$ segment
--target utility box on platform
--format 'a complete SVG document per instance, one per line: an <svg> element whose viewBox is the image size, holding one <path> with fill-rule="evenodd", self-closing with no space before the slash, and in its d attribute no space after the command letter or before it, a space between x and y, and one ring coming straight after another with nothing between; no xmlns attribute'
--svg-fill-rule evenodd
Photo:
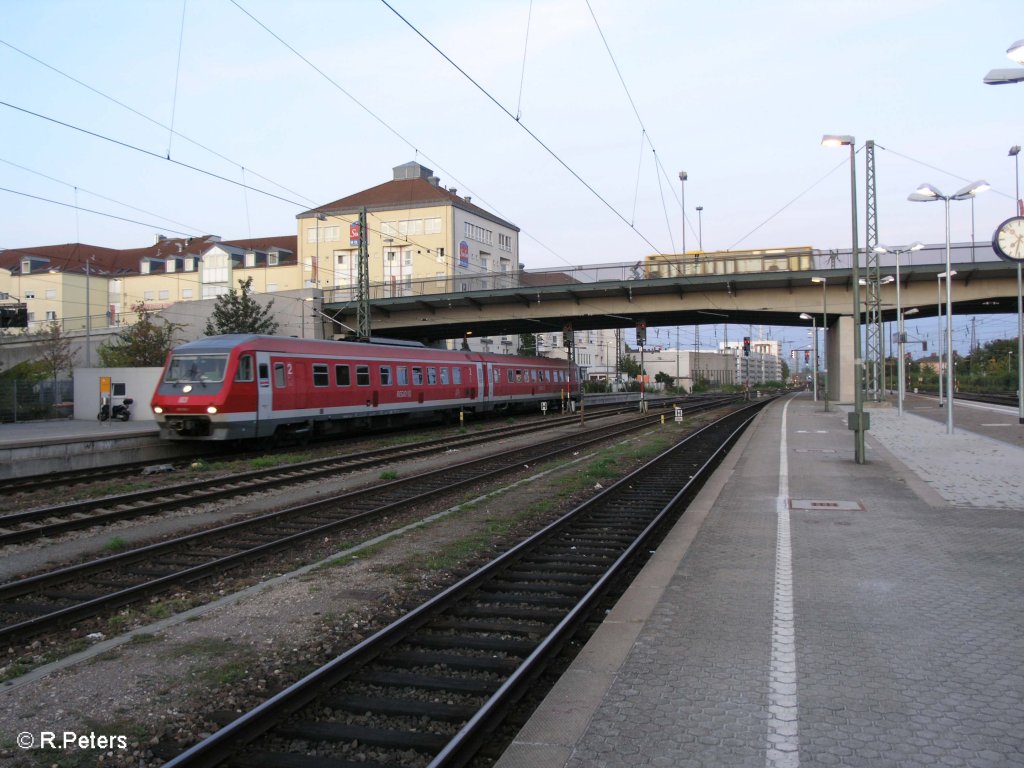
<svg viewBox="0 0 1024 768"><path fill-rule="evenodd" d="M870 414L865 412L859 413L855 412L848 412L848 429L855 431L861 430L866 431L870 429Z"/></svg>

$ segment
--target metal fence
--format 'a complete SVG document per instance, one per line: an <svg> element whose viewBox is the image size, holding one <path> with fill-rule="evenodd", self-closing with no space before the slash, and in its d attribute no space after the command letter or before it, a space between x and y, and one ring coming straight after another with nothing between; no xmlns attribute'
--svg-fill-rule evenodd
<svg viewBox="0 0 1024 768"><path fill-rule="evenodd" d="M51 419L65 419L73 416L73 380L67 379L54 381L6 380L0 382L0 423L5 423Z"/></svg>

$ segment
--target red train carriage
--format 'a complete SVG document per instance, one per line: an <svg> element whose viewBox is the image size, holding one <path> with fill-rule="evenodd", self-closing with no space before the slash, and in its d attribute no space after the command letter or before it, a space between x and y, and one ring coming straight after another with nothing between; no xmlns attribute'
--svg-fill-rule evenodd
<svg viewBox="0 0 1024 768"><path fill-rule="evenodd" d="M416 345L388 344L364 344L251 335L229 335L206 338L180 346L171 353L151 404L164 439L226 440L305 436L331 433L374 422L390 422L415 416L466 410L482 411L525 406L575 397L579 388L578 371L564 362L548 359L438 350Z"/></svg>

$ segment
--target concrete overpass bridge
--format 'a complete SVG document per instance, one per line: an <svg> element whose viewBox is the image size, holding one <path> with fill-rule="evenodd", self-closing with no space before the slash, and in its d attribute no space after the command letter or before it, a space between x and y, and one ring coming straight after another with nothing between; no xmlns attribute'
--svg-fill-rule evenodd
<svg viewBox="0 0 1024 768"><path fill-rule="evenodd" d="M375 335L432 343L441 340L485 336L561 332L568 322L575 330L629 328L644 319L648 328L713 324L811 326L798 315L808 312L820 322L826 308L827 344L830 398L844 403L853 401L853 317L851 268L846 266L766 273L646 278L637 264L592 266L554 273L523 273L517 286L452 293L425 293L371 300L371 326ZM1016 266L996 259L988 243L969 250L961 243L954 252L953 314L1016 314L1017 308ZM944 246L929 246L930 254L915 253L914 264L900 263L901 308L917 307L917 318L937 315L938 274L945 271ZM324 314L336 319L335 336L340 337L357 324L355 304L345 294L325 295ZM881 285L883 322L896 320L895 282ZM895 277L895 264L881 264L879 278ZM811 281L813 277L825 278L825 286Z"/></svg>

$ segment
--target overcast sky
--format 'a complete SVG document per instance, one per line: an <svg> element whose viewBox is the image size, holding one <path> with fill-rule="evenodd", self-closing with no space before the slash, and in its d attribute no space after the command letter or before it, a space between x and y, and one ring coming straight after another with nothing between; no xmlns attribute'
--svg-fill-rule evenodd
<svg viewBox="0 0 1024 768"><path fill-rule="evenodd" d="M1021 0L860 0L851 4L816 0L649 0L435 0L332 0L129 0L3 0L0 14L0 248L74 242L124 248L149 244L155 232L235 238L294 233L296 213L389 180L394 165L417 159L452 187L521 228L520 258L528 268L625 261L683 249L680 171L685 169L686 248L710 250L798 245L850 248L849 151L820 147L822 134L839 133L876 141L879 240L890 245L944 240L943 206L908 203L905 197L922 181L950 194L974 178L993 184L975 203L952 204L951 239L989 241L997 224L1014 213L1015 167L1007 149L1023 141L1024 85L986 86L981 81L989 69L1011 67L1004 51L1024 34ZM1005 335L994 318L979 318L979 336ZM857 152L860 215L863 228L864 160ZM123 222L75 206L134 220Z"/></svg>

